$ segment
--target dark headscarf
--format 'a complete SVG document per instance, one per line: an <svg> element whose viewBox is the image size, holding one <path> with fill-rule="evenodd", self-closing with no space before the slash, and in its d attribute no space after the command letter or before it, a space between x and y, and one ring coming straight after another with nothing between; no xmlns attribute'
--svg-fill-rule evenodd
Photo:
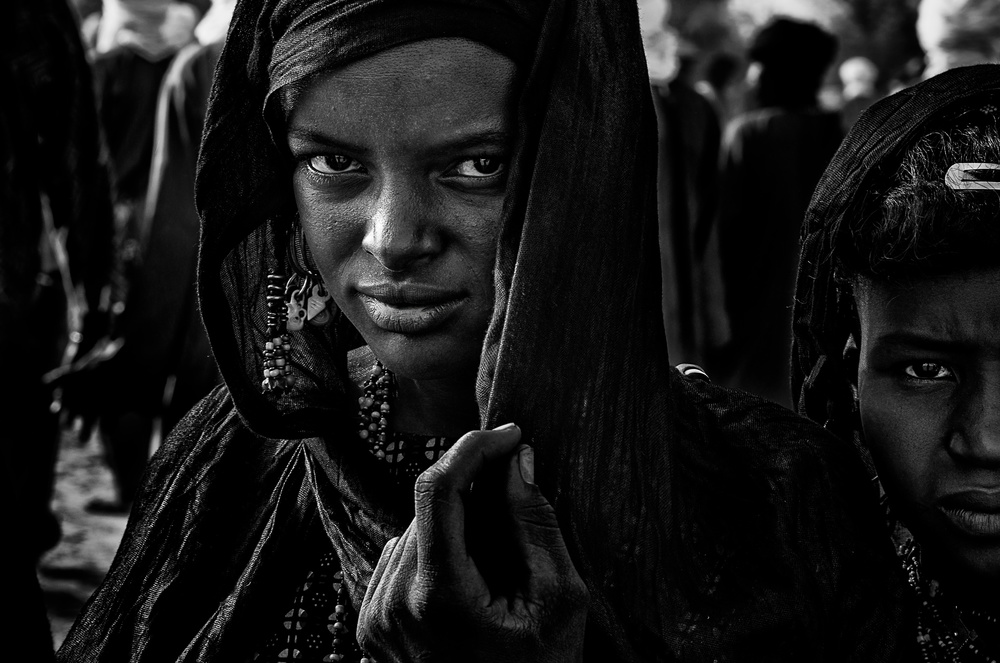
<svg viewBox="0 0 1000 663"><path fill-rule="evenodd" d="M845 351L849 336L856 332L859 324L851 292L840 283L842 275L837 273L838 253L853 242L852 237L862 225L875 222L881 215L885 193L892 187L904 154L926 133L948 127L960 116L978 112L985 107L1000 108L1000 65L980 65L954 69L883 99L864 112L841 145L815 190L802 230L802 246L794 307L793 390L799 412L835 431L840 437L860 441L860 423L854 410L854 397L850 384L856 377L856 357Z"/></svg>
<svg viewBox="0 0 1000 663"><path fill-rule="evenodd" d="M256 634L284 613L307 550L331 544L342 564L350 597L359 602L384 543L412 520L412 493L395 493L381 467L357 442L353 408L345 400L346 354L358 337L345 320L291 335L295 386L279 396L259 393L265 332L264 274L284 271L284 234L294 220L289 163L269 134L277 122L264 101L277 87L406 41L445 36L469 37L512 57L519 64L518 135L495 265L495 307L482 350L477 389L483 427L515 421L536 450L538 482L555 507L572 557L591 593L586 655L593 660L785 660L885 660L895 645L894 583L855 461L819 431L783 408L681 377L668 363L660 312L655 175L656 131L634 3L602 0L446 0L403 2L397 0L253 1L240 4L219 66L202 151L197 199L204 223L199 278L204 319L226 386L193 411L154 458L116 562L62 650L63 658L162 660L241 660L254 650Z"/></svg>

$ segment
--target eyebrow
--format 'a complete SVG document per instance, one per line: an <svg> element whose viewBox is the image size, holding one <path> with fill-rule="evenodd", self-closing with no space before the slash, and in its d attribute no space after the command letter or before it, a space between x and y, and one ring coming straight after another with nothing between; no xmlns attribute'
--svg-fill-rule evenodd
<svg viewBox="0 0 1000 663"><path fill-rule="evenodd" d="M288 131L288 138L289 142L296 141L309 143L339 149L363 156L368 154L369 150L361 146L344 141L335 139L321 132L309 129L292 127Z"/></svg>
<svg viewBox="0 0 1000 663"><path fill-rule="evenodd" d="M952 339L944 339L925 335L913 332L899 331L876 337L873 344L873 348L897 347L901 346L932 351L950 351L968 349L974 345L968 341Z"/></svg>
<svg viewBox="0 0 1000 663"><path fill-rule="evenodd" d="M429 151L447 150L458 151L479 147L507 147L513 142L514 136L513 132L486 129L463 134L451 139L429 147ZM344 150L362 157L369 154L370 150L362 146L334 138L319 131L306 128L291 127L288 131L289 141L300 141L332 148Z"/></svg>

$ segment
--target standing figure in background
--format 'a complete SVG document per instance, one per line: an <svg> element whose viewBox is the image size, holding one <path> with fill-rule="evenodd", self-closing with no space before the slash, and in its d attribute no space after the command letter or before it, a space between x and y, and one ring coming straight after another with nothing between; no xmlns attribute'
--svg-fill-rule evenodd
<svg viewBox="0 0 1000 663"><path fill-rule="evenodd" d="M720 51L711 55L705 65L703 76L695 85L695 89L710 101L723 126L727 123L734 113L738 111L738 84L741 77L741 71L744 65L740 57L733 53L726 51Z"/></svg>
<svg viewBox="0 0 1000 663"><path fill-rule="evenodd" d="M658 151L657 188L663 317L668 347L676 362L705 364L709 355L728 341L728 325L725 316L717 240L713 227L718 191L718 158L721 136L721 121L711 100L695 89L683 74L688 59L682 56L680 37L665 25L670 5L666 0L648 0L639 3L642 34L657 120Z"/></svg>
<svg viewBox="0 0 1000 663"><path fill-rule="evenodd" d="M200 43L190 43L177 53L165 74L157 108L148 190L145 200L143 231L139 251L141 267L130 278L127 298L115 329L124 341L120 351L107 363L103 375L112 396L102 409L102 429L119 473L120 508L128 508L148 456L156 418L160 418L161 435L166 436L177 421L218 383L217 371L198 311L195 280L200 223L194 201L194 177L202 129L215 68L236 1L216 0L197 30Z"/></svg>
<svg viewBox="0 0 1000 663"><path fill-rule="evenodd" d="M91 312L84 317L86 339L93 335L101 291L107 279L111 256L111 213L106 170L100 160L99 135L90 74L75 20L65 0L17 0L6 4L0 26L0 131L0 209L0 343L4 349L5 386L0 404L0 475L7 533L0 562L11 580L4 595L14 607L3 620L4 660L52 660L52 644L34 568L39 555L59 542L60 526L50 507L60 431L57 415L50 410L51 395L41 377L59 364L68 343L67 287L80 294Z"/></svg>
<svg viewBox="0 0 1000 663"><path fill-rule="evenodd" d="M750 44L748 77L754 108L734 118L726 128L723 142L721 195L718 227L726 303L732 335L726 371L730 384L790 407L789 360L791 341L791 312L798 255L798 231L812 191L843 136L839 114L818 108L817 92L837 49L836 38L816 25L779 17L760 30Z"/></svg>
<svg viewBox="0 0 1000 663"><path fill-rule="evenodd" d="M128 292L139 277L143 242L149 234L149 221L144 215L153 154L156 111L160 88L175 53L193 39L193 21L179 20L170 0L105 0L97 40L97 53L94 63L95 79L100 115L111 159L115 205L115 234L116 256L111 300L114 319L112 334L121 338L123 356L112 360L114 369L102 372L107 382L101 386L120 394L104 399L100 413L100 429L119 495L116 503L95 502L90 506L99 511L122 511L130 505L148 455L155 417L163 403L163 383L145 363L152 351L138 346L150 341L144 334L130 339L131 315L124 310L139 300ZM148 305L159 306L159 291L143 293Z"/></svg>

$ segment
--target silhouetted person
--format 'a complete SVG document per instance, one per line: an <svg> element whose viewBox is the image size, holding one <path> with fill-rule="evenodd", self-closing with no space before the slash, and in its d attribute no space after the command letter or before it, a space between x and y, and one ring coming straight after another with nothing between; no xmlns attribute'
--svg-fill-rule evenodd
<svg viewBox="0 0 1000 663"><path fill-rule="evenodd" d="M723 144L719 231L726 302L733 338L729 351L730 384L786 405L790 405L789 366L791 339L791 308L797 264L799 228L812 191L843 135L839 114L820 110L816 97L824 74L833 59L837 45L835 37L815 25L779 17L757 32L748 51L751 110L735 117L726 128Z"/></svg>

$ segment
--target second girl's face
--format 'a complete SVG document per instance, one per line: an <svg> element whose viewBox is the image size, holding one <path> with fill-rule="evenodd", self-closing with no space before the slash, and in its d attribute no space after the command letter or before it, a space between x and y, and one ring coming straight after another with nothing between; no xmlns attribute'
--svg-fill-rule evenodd
<svg viewBox="0 0 1000 663"><path fill-rule="evenodd" d="M289 116L288 145L297 163L292 178L301 226L317 266L336 303L359 330L378 358L401 375L414 379L435 379L475 371L493 305L493 271L512 143L511 96L515 71L512 61L481 45L460 39L434 39L393 48L319 77L301 96Z"/></svg>
<svg viewBox="0 0 1000 663"><path fill-rule="evenodd" d="M855 292L861 326L859 373L859 406L865 438L872 451L884 486L902 512L900 516L921 542L927 555L944 565L944 570L982 581L1000 581L1000 268L921 280L906 286L863 283Z"/></svg>

